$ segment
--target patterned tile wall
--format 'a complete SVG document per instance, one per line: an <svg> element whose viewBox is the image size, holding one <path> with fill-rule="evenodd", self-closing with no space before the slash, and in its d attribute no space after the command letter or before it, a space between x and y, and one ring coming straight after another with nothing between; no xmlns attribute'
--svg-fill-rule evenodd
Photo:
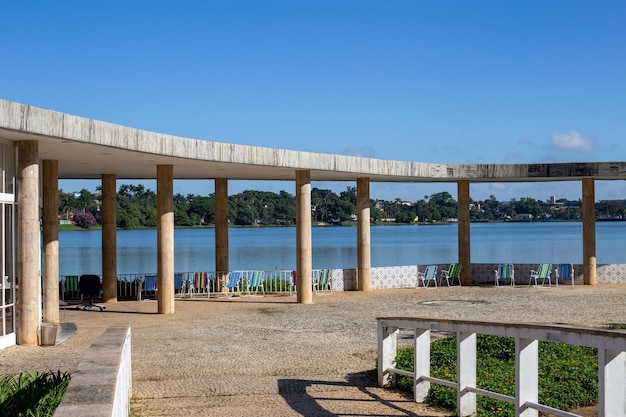
<svg viewBox="0 0 626 417"><path fill-rule="evenodd" d="M406 266L384 267L371 268L371 289L383 289L415 287L417 271L425 270L425 265L410 265ZM596 266L597 284L626 284L626 264L609 264ZM332 291L354 291L358 289L356 269L332 269L331 274ZM473 285L495 285L495 274L498 264L473 264L471 272ZM530 271L537 268L538 264L514 264L515 278L515 284L528 285L530 278ZM575 285L583 285L582 273L583 269L581 264L574 264L575 280ZM447 269L449 264L438 265L438 270ZM552 279L556 277L554 270L557 266L553 264ZM572 283L561 279L560 285Z"/></svg>

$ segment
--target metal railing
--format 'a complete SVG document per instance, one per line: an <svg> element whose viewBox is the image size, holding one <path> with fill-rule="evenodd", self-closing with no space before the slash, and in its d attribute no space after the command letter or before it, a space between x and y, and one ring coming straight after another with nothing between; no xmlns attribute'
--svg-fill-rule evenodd
<svg viewBox="0 0 626 417"><path fill-rule="evenodd" d="M207 271L205 272L179 272L174 275L180 277L181 285L175 288L175 296L179 298L186 297L208 297L219 294L228 280L229 271ZM265 271L243 270L239 272L241 277L240 288L241 293L245 294L247 290L246 283L254 272L263 272L262 284L265 293L287 293L291 295L295 292L295 286L294 271L288 270L269 270ZM142 289L142 284L146 276L156 276L157 272L152 273L130 274L117 274L117 296L121 299L141 299L137 296ZM60 276L60 295L62 299L80 299L80 293L77 288L70 292L66 288L65 284L67 276ZM143 291L142 298L156 297L156 291L148 292ZM76 280L79 276L72 275Z"/></svg>
<svg viewBox="0 0 626 417"><path fill-rule="evenodd" d="M378 318L378 385L382 387L395 382L395 374L413 378L415 402L424 402L432 383L443 385L457 390L457 408L459 416L470 416L476 412L476 394L514 404L516 416L535 417L540 412L566 417L577 415L540 404L538 398L538 341L557 342L596 348L598 352L598 409L600 417L626 415L626 331L583 328L569 326L487 322L400 317L388 318ZM476 383L476 346L477 334L513 337L515 341L515 397L509 396L479 388ZM430 377L430 353L431 331L455 333L457 337L457 382ZM406 371L395 368L398 333L400 329L413 330L413 344L415 356L414 371Z"/></svg>

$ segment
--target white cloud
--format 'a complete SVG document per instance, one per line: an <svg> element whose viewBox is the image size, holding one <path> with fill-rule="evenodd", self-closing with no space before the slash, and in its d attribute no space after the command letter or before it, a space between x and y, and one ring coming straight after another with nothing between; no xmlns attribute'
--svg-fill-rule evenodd
<svg viewBox="0 0 626 417"><path fill-rule="evenodd" d="M581 135L577 131L571 130L566 134L560 134L556 132L552 134L552 147L557 150L578 151L582 151L587 152L592 150L593 144L592 140Z"/></svg>

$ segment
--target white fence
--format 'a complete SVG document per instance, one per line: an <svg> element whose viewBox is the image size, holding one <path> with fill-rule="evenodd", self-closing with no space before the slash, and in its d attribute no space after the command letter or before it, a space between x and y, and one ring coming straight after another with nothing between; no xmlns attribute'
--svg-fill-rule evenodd
<svg viewBox="0 0 626 417"><path fill-rule="evenodd" d="M378 318L378 384L383 387L394 381L396 374L414 378L415 401L424 402L432 382L457 389L457 408L459 416L470 416L476 412L476 394L515 404L516 416L527 417L538 416L538 411L558 416L577 416L538 403L538 341L556 342L598 348L598 382L599 396L598 401L600 417L626 416L626 331L583 328L566 326L486 322L476 322L455 320L406 318ZM515 396L512 397L478 388L476 382L476 334L482 334L511 337L515 338ZM431 331L453 332L457 337L457 382L430 377L430 353ZM412 330L414 334L413 345L415 352L414 372L395 369L397 338L400 329Z"/></svg>

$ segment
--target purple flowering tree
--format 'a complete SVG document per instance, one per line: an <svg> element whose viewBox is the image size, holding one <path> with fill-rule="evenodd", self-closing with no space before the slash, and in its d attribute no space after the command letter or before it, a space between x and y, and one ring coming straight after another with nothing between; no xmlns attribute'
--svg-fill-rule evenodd
<svg viewBox="0 0 626 417"><path fill-rule="evenodd" d="M76 212L73 217L73 222L78 226L82 228L89 228L98 224L94 216L89 212L84 213L80 212Z"/></svg>

